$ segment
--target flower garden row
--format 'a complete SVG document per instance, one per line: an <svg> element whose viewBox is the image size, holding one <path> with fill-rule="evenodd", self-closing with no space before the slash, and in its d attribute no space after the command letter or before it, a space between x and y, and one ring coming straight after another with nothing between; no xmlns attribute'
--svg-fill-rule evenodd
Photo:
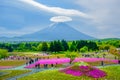
<svg viewBox="0 0 120 80"><path fill-rule="evenodd" d="M55 64L59 64L70 63L70 58L61 58L57 59L43 59L39 60L36 62L25 67L28 68L33 68L37 65L42 65L49 64L47 65L52 64L54 65ZM74 62L78 62L82 61L87 62L92 62L95 63L93 62L107 61L111 63L117 64L118 62L118 60L114 60L101 58L74 58L76 59L72 61Z"/></svg>

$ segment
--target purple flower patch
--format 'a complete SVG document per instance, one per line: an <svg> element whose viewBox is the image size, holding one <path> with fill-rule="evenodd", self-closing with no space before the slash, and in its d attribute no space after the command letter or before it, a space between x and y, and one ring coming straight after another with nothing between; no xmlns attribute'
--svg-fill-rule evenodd
<svg viewBox="0 0 120 80"><path fill-rule="evenodd" d="M107 75L106 74L105 72L98 69L95 69L90 71L87 73L87 77L88 76L95 78L101 78Z"/></svg>
<svg viewBox="0 0 120 80"><path fill-rule="evenodd" d="M67 74L69 74L75 76L84 76L82 75L94 78L98 78L96 79L100 78L105 77L107 74L103 71L95 67L89 66L74 66L66 68L62 70L59 71L66 73Z"/></svg>

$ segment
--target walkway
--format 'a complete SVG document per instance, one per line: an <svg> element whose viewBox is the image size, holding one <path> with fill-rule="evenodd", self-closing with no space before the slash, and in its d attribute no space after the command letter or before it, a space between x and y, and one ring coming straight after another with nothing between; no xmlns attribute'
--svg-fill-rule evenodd
<svg viewBox="0 0 120 80"><path fill-rule="evenodd" d="M7 80L17 80L19 78L30 75L34 73L36 73L42 71L47 70L60 69L58 68L53 68L55 67L51 68L45 68L35 69L31 69L23 68L27 65L23 65L18 67L7 69L3 69L6 70L31 70L31 72L30 72L16 76L6 79ZM107 65L101 66L97 66L97 68L102 68L108 66L118 66L120 64L113 64L111 65ZM64 64L64 66L70 65L71 64L66 64L68 65Z"/></svg>
<svg viewBox="0 0 120 80"><path fill-rule="evenodd" d="M57 69L55 68L46 68L34 69L29 69L23 68L27 65L23 65L18 67L7 69L3 69L6 70L31 70L31 72L30 72L16 76L6 79L7 80L17 80L19 78L30 75L34 73L35 73L46 70Z"/></svg>
<svg viewBox="0 0 120 80"><path fill-rule="evenodd" d="M19 78L30 75L31 74L39 72L44 70L42 69L33 69L32 71L27 73L16 76L6 79L7 80L17 80Z"/></svg>
<svg viewBox="0 0 120 80"><path fill-rule="evenodd" d="M97 66L95 67L100 68L112 66L120 66L120 64L107 64L109 65Z"/></svg>

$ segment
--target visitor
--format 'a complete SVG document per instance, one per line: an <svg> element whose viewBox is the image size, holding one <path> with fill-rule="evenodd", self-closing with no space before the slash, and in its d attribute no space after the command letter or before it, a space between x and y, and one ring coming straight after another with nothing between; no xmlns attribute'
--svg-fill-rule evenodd
<svg viewBox="0 0 120 80"><path fill-rule="evenodd" d="M48 68L48 64L46 64L46 68Z"/></svg>
<svg viewBox="0 0 120 80"><path fill-rule="evenodd" d="M37 58L37 62L39 60L38 56Z"/></svg>
<svg viewBox="0 0 120 80"><path fill-rule="evenodd" d="M23 60L26 58L22 57Z"/></svg>
<svg viewBox="0 0 120 80"><path fill-rule="evenodd" d="M34 60L33 59L29 60L32 62L30 63L34 63Z"/></svg>
<svg viewBox="0 0 120 80"><path fill-rule="evenodd" d="M41 58L42 57L38 58L40 61Z"/></svg>
<svg viewBox="0 0 120 80"><path fill-rule="evenodd" d="M58 59L61 57L57 56Z"/></svg>
<svg viewBox="0 0 120 80"><path fill-rule="evenodd" d="M56 68L57 66L57 62L55 66Z"/></svg>
<svg viewBox="0 0 120 80"><path fill-rule="evenodd" d="M115 55L115 61L117 59Z"/></svg>
<svg viewBox="0 0 120 80"><path fill-rule="evenodd" d="M120 64L120 60L118 60L118 64Z"/></svg>
<svg viewBox="0 0 120 80"><path fill-rule="evenodd" d="M37 64L35 64L35 68L37 68Z"/></svg>
<svg viewBox="0 0 120 80"><path fill-rule="evenodd" d="M29 63L32 64L32 62L33 61L29 60Z"/></svg>
<svg viewBox="0 0 120 80"><path fill-rule="evenodd" d="M40 68L40 64L38 64L38 68Z"/></svg>
<svg viewBox="0 0 120 80"><path fill-rule="evenodd" d="M99 58L99 56L96 57Z"/></svg>
<svg viewBox="0 0 120 80"><path fill-rule="evenodd" d="M101 66L104 66L104 61L101 61Z"/></svg>
<svg viewBox="0 0 120 80"><path fill-rule="evenodd" d="M82 54L82 57L84 57L84 54Z"/></svg>
<svg viewBox="0 0 120 80"><path fill-rule="evenodd" d="M52 67L55 65L51 64L51 68Z"/></svg>
<svg viewBox="0 0 120 80"><path fill-rule="evenodd" d="M48 66L48 64L44 64L44 68L47 68Z"/></svg>
<svg viewBox="0 0 120 80"><path fill-rule="evenodd" d="M26 65L29 65L28 61L27 63L26 61Z"/></svg>
<svg viewBox="0 0 120 80"><path fill-rule="evenodd" d="M20 57L16 58L19 60L20 60Z"/></svg>
<svg viewBox="0 0 120 80"><path fill-rule="evenodd" d="M103 58L105 58L106 54L103 54Z"/></svg>

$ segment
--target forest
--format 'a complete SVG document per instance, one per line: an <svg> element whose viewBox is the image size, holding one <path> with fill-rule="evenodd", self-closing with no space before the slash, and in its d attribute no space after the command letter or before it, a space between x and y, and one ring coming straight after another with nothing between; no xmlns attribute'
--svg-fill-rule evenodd
<svg viewBox="0 0 120 80"><path fill-rule="evenodd" d="M40 51L47 52L54 52L69 51L73 51L77 52L75 51L84 52L89 52L103 50L110 50L108 49L112 46L118 48L120 47L120 40L80 40L74 41L58 40L54 40L56 41L52 41L46 42L47 41L39 42L33 42L35 41L31 42L33 41L29 42L0 42L0 49L4 49L9 51L7 52L42 52Z"/></svg>

